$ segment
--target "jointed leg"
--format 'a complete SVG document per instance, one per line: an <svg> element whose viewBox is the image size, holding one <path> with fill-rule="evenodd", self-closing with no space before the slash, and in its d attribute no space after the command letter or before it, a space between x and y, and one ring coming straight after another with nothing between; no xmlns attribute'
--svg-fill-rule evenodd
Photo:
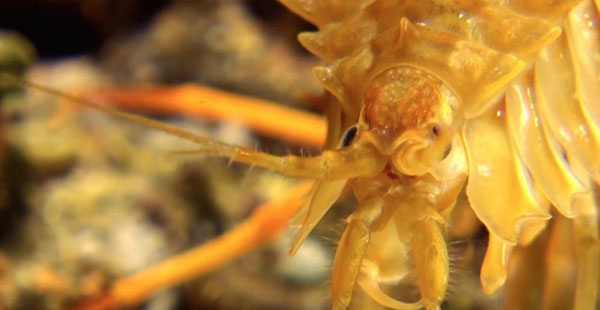
<svg viewBox="0 0 600 310"><path fill-rule="evenodd" d="M333 268L332 281L332 301L334 310L345 310L349 305L365 252L369 243L370 235L370 230L383 213L384 204L382 198L373 198L363 203L348 219L348 225L337 247Z"/></svg>
<svg viewBox="0 0 600 310"><path fill-rule="evenodd" d="M440 229L440 223L433 219L427 218L417 223L414 228L411 244L413 261L415 268L421 296L421 302L427 310L434 310L438 309L445 296L448 284L449 270L449 263L447 250L445 240Z"/></svg>
<svg viewBox="0 0 600 310"><path fill-rule="evenodd" d="M411 302L404 302L396 299L388 295L381 287L382 283L388 284L399 283L406 279L412 269L410 262L410 253L409 249L410 243L398 238L398 234L395 223L390 221L381 230L373 231L371 235L371 240L365 257L361 266L361 272L358 278L357 283L368 295L374 301L387 308L399 310L418 310L423 308L421 301Z"/></svg>

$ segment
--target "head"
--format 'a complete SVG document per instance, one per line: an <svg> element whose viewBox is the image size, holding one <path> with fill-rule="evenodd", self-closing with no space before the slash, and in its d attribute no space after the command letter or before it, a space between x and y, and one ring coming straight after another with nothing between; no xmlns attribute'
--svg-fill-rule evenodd
<svg viewBox="0 0 600 310"><path fill-rule="evenodd" d="M443 82L425 71L408 66L397 66L386 70L375 77L368 85L365 90L363 100L363 107L358 125L358 139L371 144L383 155L389 158L390 168L395 173L407 175L422 175L427 173L445 158L449 153L457 130L455 126L455 116L457 108L457 99Z"/></svg>

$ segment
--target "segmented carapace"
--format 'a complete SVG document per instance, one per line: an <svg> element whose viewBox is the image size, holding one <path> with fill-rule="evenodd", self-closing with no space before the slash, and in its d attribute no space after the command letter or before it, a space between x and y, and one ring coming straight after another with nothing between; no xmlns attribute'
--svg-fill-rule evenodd
<svg viewBox="0 0 600 310"><path fill-rule="evenodd" d="M134 116L87 102L88 106L142 123L195 142L201 147L197 154L221 156L278 171L286 175L312 178L316 180L304 207L296 218L302 226L292 246L293 253L339 196L347 184L353 189L360 206L347 218L348 224L336 250L332 279L333 309L346 309L350 304L355 284L359 284L376 302L394 309L439 309L447 292L449 277L449 256L444 235L458 195L465 187L470 206L489 231L489 242L480 275L483 291L490 295L503 285L508 276L507 263L517 247L527 245L543 231L554 214L572 221L576 271L574 309L594 309L596 300L598 267L598 221L594 190L600 179L600 54L599 2L590 0L492 0L486 1L446 0L280 0L286 6L319 28L317 32L299 34L300 43L327 63L313 70L328 92L328 127L327 148L321 155L310 157L276 156L203 138L158 122ZM379 285L408 281L409 265L414 269L414 279L421 295L418 301L399 301L389 296ZM111 298L127 301L129 296L116 288Z"/></svg>
<svg viewBox="0 0 600 310"><path fill-rule="evenodd" d="M543 230L555 211L574 221L578 274L574 309L593 309L596 300L598 257L597 214L593 188L600 178L600 30L598 26L598 3L591 1L451 1L437 0L415 1L384 0L322 1L280 0L289 8L318 27L318 31L298 35L302 45L325 61L326 65L315 68L315 75L332 95L329 110L329 147L333 147L346 128L356 125L357 131L351 144L339 152L372 152L369 169L352 169L358 173L344 176L355 192L360 205L348 219L348 225L336 253L332 283L333 309L344 309L349 305L355 281L380 303L395 309L439 308L447 289L448 275L448 255L443 236L448 217L466 178L466 191L471 207L490 232L488 248L480 275L484 292L492 293L502 286L507 276L507 259L515 246L527 244ZM326 174L314 189L295 249L329 207L345 181L343 177L331 177ZM419 302L403 303L393 299L379 289L379 282L402 279L407 261L412 261L421 295ZM378 238L398 241L411 255L398 254L393 260L379 255L384 249Z"/></svg>

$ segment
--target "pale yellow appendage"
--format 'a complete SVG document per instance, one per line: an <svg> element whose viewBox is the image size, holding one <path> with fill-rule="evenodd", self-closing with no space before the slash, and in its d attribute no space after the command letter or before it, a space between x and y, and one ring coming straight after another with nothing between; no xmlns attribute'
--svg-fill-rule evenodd
<svg viewBox="0 0 600 310"><path fill-rule="evenodd" d="M230 145L206 138L170 125L149 118L117 110L82 98L29 81L3 74L0 78L2 82L18 85L23 85L49 93L99 111L144 125L195 143L201 148L187 153L205 156L212 156L229 158L231 160L265 168L287 176L298 177L334 179L345 179L360 176L368 176L381 172L385 164L385 159L372 147L358 144L339 150L326 150L320 156L304 157L292 155L284 156L278 156L248 148Z"/></svg>
<svg viewBox="0 0 600 310"><path fill-rule="evenodd" d="M413 262L421 295L421 302L426 310L439 310L447 290L449 273L449 263L447 250L445 240L440 229L440 224L432 218L427 218L417 223L414 229L411 244Z"/></svg>
<svg viewBox="0 0 600 310"><path fill-rule="evenodd" d="M382 229L371 233L371 240L367 249L366 256L362 263L360 275L357 281L359 285L373 300L382 305L391 309L404 310L414 310L421 309L424 305L419 301L411 303L403 302L389 296L380 286L382 284L394 284L398 283L404 279L410 274L412 267L410 263L409 236L405 236L401 239L397 231L395 221L389 221Z"/></svg>
<svg viewBox="0 0 600 310"><path fill-rule="evenodd" d="M322 179L315 182L310 194L303 207L296 216L301 218L302 222L301 223L302 225L291 246L290 250L290 254L295 254L295 253L312 230L339 197L345 186L347 181L347 179L336 180L332 181ZM297 223L292 223L293 225Z"/></svg>
<svg viewBox="0 0 600 310"><path fill-rule="evenodd" d="M365 274L361 274L360 278L358 279L358 283L365 292L375 301L380 304L384 306L392 309L405 310L415 310L422 309L423 305L420 301L413 303L408 303L402 302L392 298L386 293L382 290L376 277L370 276Z"/></svg>
<svg viewBox="0 0 600 310"><path fill-rule="evenodd" d="M3 82L19 85L23 85L49 93L99 111L138 123L193 142L200 146L199 150L184 152L188 154L225 157L232 160L262 167L290 176L317 178L319 183L313 189L304 224L304 229L297 242L296 247L314 226L340 194L348 178L359 176L369 176L382 172L386 162L372 146L357 144L338 150L324 151L321 155L312 157L288 156L277 156L251 149L224 144L149 118L124 112L66 93L8 75L0 75ZM101 309L116 305L135 304L158 289L170 286L219 267L234 258L256 247L263 242L270 239L291 216L290 210L296 211L293 203L288 201L289 207L284 216L278 216L274 213L260 211L250 220L220 238L189 252L173 258L130 277L120 279L113 287L110 294L99 303L84 305L81 309ZM303 200L294 195L295 202ZM276 227L268 222L279 222Z"/></svg>
<svg viewBox="0 0 600 310"><path fill-rule="evenodd" d="M388 197L383 203L377 198L371 199L349 218L349 224L336 253L334 269L333 293L334 309L345 309L349 303L355 277L355 269L363 258L367 246L367 255L362 263L358 284L377 302L392 309L411 310L424 308L428 310L438 310L444 298L448 287L449 271L449 261L445 240L441 230L442 218L433 210L424 205L398 204L396 200ZM421 296L420 300L412 303L402 302L391 297L380 288L380 283L395 283L406 277L409 258L389 251L393 249L408 253L413 264L416 281ZM395 242L404 243L410 249L399 249L395 246L390 246L379 240L374 239L369 244L371 237L381 237L384 232ZM389 235L389 229L396 227L397 239ZM394 222L385 222L393 216ZM389 209L392 205L397 209ZM395 210L402 207L403 211ZM417 210L422 212L409 212Z"/></svg>
<svg viewBox="0 0 600 310"><path fill-rule="evenodd" d="M382 214L384 214L384 202L382 198L376 197L364 201L357 210L348 217L348 224L341 238L336 251L333 268L332 277L332 310L345 310L350 303L363 258L370 240L370 232L376 222L381 219Z"/></svg>

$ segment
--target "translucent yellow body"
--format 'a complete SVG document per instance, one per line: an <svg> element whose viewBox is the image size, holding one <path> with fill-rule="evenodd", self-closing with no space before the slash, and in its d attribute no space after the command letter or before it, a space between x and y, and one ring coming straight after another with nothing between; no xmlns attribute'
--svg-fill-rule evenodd
<svg viewBox="0 0 600 310"><path fill-rule="evenodd" d="M305 47L326 62L325 66L315 68L315 75L333 96L330 109L344 115L330 119L330 143L336 139L332 135L355 123L359 131L349 149L375 148L378 154L371 161L385 167L379 174L359 175L348 179L361 205L348 219L348 226L337 249L332 282L334 310L348 307L356 278L369 295L388 307L399 309L438 309L447 289L448 257L443 235L456 197L468 174L466 192L472 209L490 232L489 245L481 272L481 282L484 292L492 294L507 280L507 263L513 247L528 244L545 228L554 211L574 220L578 273L574 309L592 309L596 299L598 258L597 210L593 189L600 173L599 97L600 83L598 4L591 1L414 1L386 0L318 1L280 0L289 8L317 26L320 31L300 34L299 39ZM422 299L415 303L404 303L392 299L379 289L378 283L384 279L377 268L391 269L384 262L378 263L377 247L384 247L371 242L371 238L387 225L395 225L396 239L408 250ZM319 217L309 217L313 213L322 215L332 202L313 200L309 205L308 215L295 246L303 239ZM396 265L398 280L406 269Z"/></svg>
<svg viewBox="0 0 600 310"><path fill-rule="evenodd" d="M569 221L574 233L564 241L553 237L548 247L549 254L571 241L575 250L576 280L573 309L593 309L596 303L598 268L598 213L594 189L600 181L600 30L598 26L598 3L590 0L485 1L405 0L280 0L284 5L319 27L319 32L299 34L300 43L327 63L313 71L329 93L327 149L317 157L276 156L199 137L171 126L85 102L89 106L151 126L199 144L198 154L224 157L288 174L316 180L296 220L302 226L290 250L293 254L347 186L351 187L360 205L347 219L347 226L337 247L332 275L332 309L347 309L357 284L378 303L394 309L439 309L447 293L450 267L445 235L457 197L465 186L470 207L490 232L487 250L480 275L483 291L490 295L503 286L510 274L508 263L512 255L536 239L554 215ZM409 281L411 272L421 295L419 301L397 301L381 289L379 285ZM111 296L125 304L134 303L160 284L129 294L128 290L144 280L116 285ZM548 280L547 297L562 288ZM559 220L552 232L564 228Z"/></svg>

